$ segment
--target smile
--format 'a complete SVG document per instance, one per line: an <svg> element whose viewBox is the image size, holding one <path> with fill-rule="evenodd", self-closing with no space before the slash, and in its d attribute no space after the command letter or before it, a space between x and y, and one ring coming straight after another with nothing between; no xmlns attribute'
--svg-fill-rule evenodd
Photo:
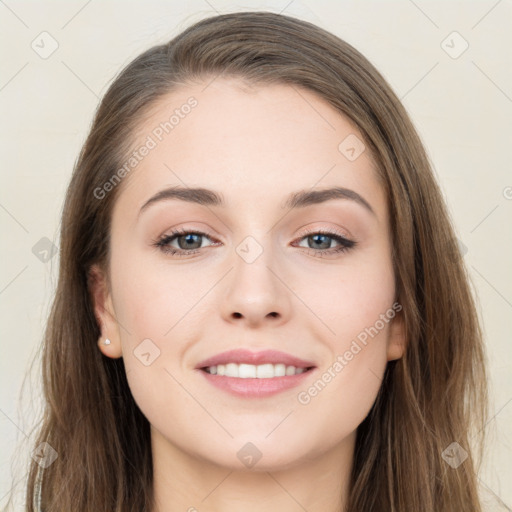
<svg viewBox="0 0 512 512"><path fill-rule="evenodd" d="M249 378L266 379L278 377L291 376L305 372L311 368L300 368L292 365L278 364L266 364L256 365L246 364L229 363L225 364L221 364L204 368L204 370L210 374L229 377L242 378L242 379Z"/></svg>
<svg viewBox="0 0 512 512"><path fill-rule="evenodd" d="M208 383L223 391L240 398L263 398L272 396L303 384L305 379L309 378L311 374L315 373L315 367L299 368L282 364L265 364L256 366L244 364L227 363L229 364L202 368L198 370Z"/></svg>

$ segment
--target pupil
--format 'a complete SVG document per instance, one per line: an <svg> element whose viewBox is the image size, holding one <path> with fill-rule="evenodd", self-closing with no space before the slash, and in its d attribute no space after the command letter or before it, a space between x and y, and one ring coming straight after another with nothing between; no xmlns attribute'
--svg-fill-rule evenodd
<svg viewBox="0 0 512 512"><path fill-rule="evenodd" d="M179 238L183 238L186 240L185 245L190 243L194 243L194 241L193 239L191 240L192 237L198 237L201 235L193 234L188 234L181 237ZM183 249L189 249L192 248L188 246ZM180 246L182 245L180 244L179 244ZM183 248L182 246L181 248ZM197 244L197 241L196 242Z"/></svg>
<svg viewBox="0 0 512 512"><path fill-rule="evenodd" d="M326 235L320 234L310 237L313 238L315 243L317 243L317 239L320 237L321 239L322 237L327 239L330 238ZM324 247L320 247L323 249L329 248L329 242L324 242Z"/></svg>

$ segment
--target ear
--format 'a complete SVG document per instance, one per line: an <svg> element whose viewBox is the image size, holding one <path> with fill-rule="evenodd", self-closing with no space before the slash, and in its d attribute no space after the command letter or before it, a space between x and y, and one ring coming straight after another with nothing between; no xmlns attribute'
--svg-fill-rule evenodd
<svg viewBox="0 0 512 512"><path fill-rule="evenodd" d="M88 276L88 285L89 291L93 304L95 316L101 331L100 337L97 342L100 350L105 356L112 358L120 358L122 354L119 327L115 317L111 292L108 285L108 281L104 272L98 265L94 265L89 269ZM105 345L105 341L108 338L111 344Z"/></svg>
<svg viewBox="0 0 512 512"><path fill-rule="evenodd" d="M387 347L387 359L388 361L400 359L405 352L407 344L405 329L405 323L402 309L396 313L394 317L390 322L390 329Z"/></svg>

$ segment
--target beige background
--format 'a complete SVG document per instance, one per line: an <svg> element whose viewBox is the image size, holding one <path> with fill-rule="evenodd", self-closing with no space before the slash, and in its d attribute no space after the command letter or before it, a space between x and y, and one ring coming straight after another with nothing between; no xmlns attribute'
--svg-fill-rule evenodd
<svg viewBox="0 0 512 512"><path fill-rule="evenodd" d="M57 277L58 255L41 262L50 241L41 241L45 236L58 245L59 218L67 182L100 97L118 70L146 48L165 41L194 22L213 14L245 10L271 10L306 19L344 38L368 57L387 79L409 111L426 146L453 216L484 321L492 383L491 420L487 426L491 443L486 452L486 465L479 479L489 511L512 509L512 374L510 361L512 322L512 175L510 162L512 102L511 22L512 2L504 0L462 2L421 0L383 1L251 1L231 2L218 0L129 2L92 0L33 2L6 0L0 2L0 37L2 45L2 71L0 80L1 150L0 228L2 234L0 280L1 347L0 370L0 507L4 508L14 478L14 493L19 496L15 510L20 510L32 428L40 408L40 386L37 362L21 390L23 379L38 348ZM16 450L22 461L12 458ZM59 47L48 56L53 44Z"/></svg>

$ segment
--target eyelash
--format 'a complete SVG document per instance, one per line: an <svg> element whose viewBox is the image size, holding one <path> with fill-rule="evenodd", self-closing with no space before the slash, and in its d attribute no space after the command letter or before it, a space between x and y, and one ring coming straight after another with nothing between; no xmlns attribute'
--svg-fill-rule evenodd
<svg viewBox="0 0 512 512"><path fill-rule="evenodd" d="M189 234L205 236L211 240L215 240L209 233L191 230L181 229L177 229L153 241L152 245L167 255L182 257L197 253L200 249L187 250L171 248L168 244L179 236ZM310 236L319 234L327 236L340 244L338 248L317 250L310 248L304 248L314 252L315 256L339 254L349 250L355 246L357 242L347 239L340 233L336 231L329 231L320 229L300 234L299 241Z"/></svg>

